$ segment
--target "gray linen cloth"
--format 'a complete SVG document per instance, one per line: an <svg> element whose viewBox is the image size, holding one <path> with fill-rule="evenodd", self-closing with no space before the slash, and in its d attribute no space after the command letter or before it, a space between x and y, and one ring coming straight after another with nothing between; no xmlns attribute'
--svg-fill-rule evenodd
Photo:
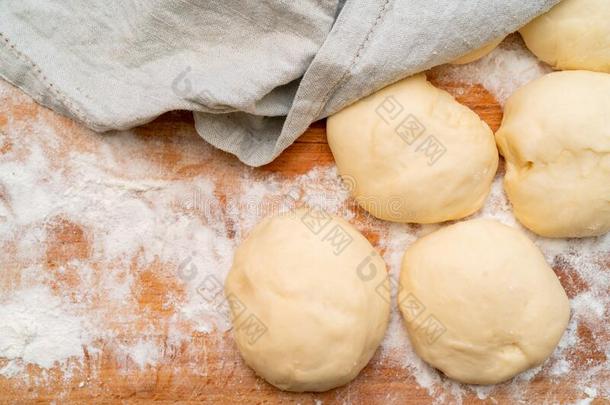
<svg viewBox="0 0 610 405"><path fill-rule="evenodd" d="M554 5L559 0L304 0L298 1L274 0L0 0L0 76L22 89L40 103L77 120L97 131L129 128L145 123L169 110L192 110L194 114L197 132L209 143L236 156L246 164L257 166L270 162L301 135L310 124L397 80L451 60L515 30Z"/></svg>

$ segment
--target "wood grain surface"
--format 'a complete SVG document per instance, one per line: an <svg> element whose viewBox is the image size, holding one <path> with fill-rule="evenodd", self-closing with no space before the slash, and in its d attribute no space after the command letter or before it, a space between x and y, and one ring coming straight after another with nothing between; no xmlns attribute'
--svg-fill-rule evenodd
<svg viewBox="0 0 610 405"><path fill-rule="evenodd" d="M168 293L178 296L184 293L174 275L176 263L154 262L141 269L134 259L133 272L140 287L136 295L139 318L132 320L135 326L116 338L127 343L144 336L162 347L162 356L154 367L141 368L120 359L112 345L102 339L98 343L100 353L85 353L84 361L73 364L68 378L62 368L44 370L32 365L27 366L27 378L0 378L0 403L137 403L266 403L335 403L382 404L386 403L417 404L433 403L434 399L397 360L377 355L353 382L346 386L319 394L296 394L281 392L258 378L241 360L229 332L186 332L193 338L190 342L176 345L167 338L173 308L166 305ZM20 144L38 143L53 160L54 170L61 170L70 150L79 149L95 155L102 144L110 147L115 154L114 171L128 178L132 159L145 158L159 169L150 176L167 180L207 176L215 179L218 196L226 197L233 193L232 181L244 173L254 176L275 175L290 179L315 167L333 165L333 160L326 139L324 122L317 122L275 161L261 168L247 168L231 155L212 149L195 133L191 113L175 111L132 131L134 135L110 134L95 134L72 121L40 106L4 82L7 101L0 112L0 132L11 135L0 151L0 156ZM78 282L79 268L69 268L74 259L84 260L90 256L91 248L87 229L67 218L58 218L45 224L48 234L45 259L38 264L53 277L52 288L68 291ZM458 84L439 84L432 73L429 78L476 112L496 131L503 115L501 107L483 87ZM530 403L567 403L583 397L576 390L577 374L570 373L552 382L540 375L529 382L527 398ZM15 259L10 246L4 246L0 263L3 272L0 276L0 286L5 293L18 283L20 270L27 265ZM597 347L592 343L591 332L584 327L577 332L585 344L573 352L572 359L576 364L606 360L603 347ZM21 123L24 128L32 118L43 122L51 130L62 135L60 145L45 143L45 134L16 134L8 126L9 121ZM501 385L486 400L479 400L473 392L466 392L463 403L512 403L509 385ZM555 263L554 268L571 297L579 288L579 281L572 278L560 264ZM366 221L359 221L357 225L372 242L376 243L376 228L369 228ZM92 305L105 306L104 295L93 294ZM106 319L108 328L112 328L118 319ZM124 146L122 137L130 138L131 146ZM106 271L92 262L91 266L97 272ZM70 270L58 273L60 265ZM597 398L594 403L609 403ZM610 378L602 372L600 379ZM0 367L6 363L0 358Z"/></svg>

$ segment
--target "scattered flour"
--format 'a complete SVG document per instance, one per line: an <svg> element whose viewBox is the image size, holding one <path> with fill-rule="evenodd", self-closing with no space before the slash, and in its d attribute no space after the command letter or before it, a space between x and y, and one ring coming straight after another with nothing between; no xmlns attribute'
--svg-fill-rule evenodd
<svg viewBox="0 0 610 405"><path fill-rule="evenodd" d="M160 349L156 343L151 341L147 341L140 339L135 345L122 348L130 359L142 369L148 366L156 366L161 354Z"/></svg>
<svg viewBox="0 0 610 405"><path fill-rule="evenodd" d="M404 250L418 238L437 229L442 225L421 226L385 223L369 217L356 208L334 167L320 167L291 178L259 173L243 166L232 170L229 185L213 183L214 176L167 176L168 169L140 149L164 141L151 137L144 141L129 131L94 141L92 146L77 138L67 141L42 118L16 120L8 116L5 133L0 132L0 149L10 150L0 155L0 251L11 253L0 258L0 376L13 379L25 374L24 365L34 365L44 369L61 367L67 382L72 374L70 361L82 361L85 348L92 357L101 352L103 340L121 359L119 367L155 368L167 361L166 351L191 342L193 335L227 331L230 327L221 291L236 246L261 218L304 204L318 206L352 221L358 228L375 233L393 279L397 279ZM406 378L412 377L438 403L459 403L469 396L494 402L496 393L507 393L513 402L528 401L528 386L538 375L557 382L574 373L582 401L610 397L610 350L608 346L610 273L607 267L610 254L610 235L580 240L552 240L538 237L521 227L512 214L501 184L501 167L485 206L475 217L489 217L524 230L540 248L568 287L573 311L570 324L552 357L542 366L529 371L502 385L487 387L467 386L450 381L422 361L412 350L398 311L394 308L379 360L398 365ZM526 50L514 35L483 60L464 66L443 66L435 69L437 77L448 82L481 83L502 103L518 86L549 71ZM0 102L31 103L29 99L0 82ZM201 150L197 161L179 161L175 166L184 168L206 159L220 159L210 147ZM603 361L583 361L584 343L606 355ZM133 335L135 323L148 336L128 344L119 339L120 334ZM67 233L85 247L76 252L64 252L72 244L60 241ZM50 244L56 248L51 257L68 257L57 263L47 264ZM66 149L60 161L54 161L44 151L51 150L56 154ZM128 157L130 173L116 172ZM579 329L585 327L591 332L588 341L584 342ZM158 332L167 336L165 342L148 338ZM168 317L159 319L154 314L164 310ZM17 141L27 133L29 142ZM183 149L192 148L192 143L184 142ZM206 374L205 364L196 366ZM158 305L155 313L147 305ZM25 266L15 270L15 263ZM88 141L95 138L86 132Z"/></svg>
<svg viewBox="0 0 610 405"><path fill-rule="evenodd" d="M480 84L490 92L500 104L504 105L507 98L517 89L528 82L552 71L550 66L540 61L530 52L526 49L519 35L513 34L503 41L494 51L482 58L472 63L463 65L444 65L434 68L433 71L442 83Z"/></svg>
<svg viewBox="0 0 610 405"><path fill-rule="evenodd" d="M10 361L0 372L6 376L13 376L18 368L16 360L20 360L24 363L37 365L43 368L49 368L55 365L65 365L65 361L72 357L83 358L83 347L91 342L91 338L85 318L77 315L46 287L36 286L21 290L12 292L0 302L0 358L4 358Z"/></svg>
<svg viewBox="0 0 610 405"><path fill-rule="evenodd" d="M518 227L536 243L551 264L558 259L565 264L568 272L575 272L587 282L588 289L571 298L571 319L567 329L550 359L541 366L522 373L508 383L496 386L480 386L459 384L442 376L420 359L407 343L408 339L398 311L394 308L386 337L382 344L382 351L389 359L400 355L403 364L412 374L419 385L439 404L450 402L461 403L463 398L470 393L475 393L478 399L493 399L495 392L507 386L514 401L525 400L529 382L542 373L552 379L575 372L580 383L587 384L599 377L600 370L610 376L610 361L607 352L605 365L587 364L574 364L575 351L581 340L578 333L578 325L585 325L593 331L594 345L601 348L607 347L610 328L606 321L610 307L610 272L604 260L610 260L610 234L594 238L558 240L539 237L520 225L513 215L507 198L502 188L502 167L492 184L492 190L484 208L471 218L483 217L495 219L508 225ZM422 227L392 224L379 245L386 251L384 257L392 277L396 278L399 272L403 251L416 239L430 232L429 227ZM595 394L603 398L610 398L610 388L607 383L596 388ZM592 391L583 387L580 391L589 395Z"/></svg>

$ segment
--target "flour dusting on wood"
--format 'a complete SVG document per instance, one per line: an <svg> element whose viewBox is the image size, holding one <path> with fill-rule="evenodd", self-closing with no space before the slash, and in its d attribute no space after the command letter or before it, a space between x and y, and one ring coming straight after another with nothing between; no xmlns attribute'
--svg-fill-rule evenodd
<svg viewBox="0 0 610 405"><path fill-rule="evenodd" d="M137 131L98 136L64 120L64 126L49 125L53 114L45 111L29 116L25 107L33 102L6 84L0 82L0 102L11 105L11 111L25 111L22 116L7 116L0 131L0 377L41 386L49 385L58 370L67 390L92 386L109 360L121 372L172 369L177 358L182 358L192 374L203 378L215 375L215 367L234 367L236 378L252 378L230 342L230 323L221 306L222 286L237 245L263 217L303 205L317 206L350 220L381 250L392 277L397 279L404 250L418 238L442 226L390 224L370 217L357 207L332 166L321 166L296 176L281 176L246 168L194 138L187 129L164 138ZM397 308L393 309L389 330L370 368L393 367L396 380L413 380L437 403L458 403L467 398L516 401L530 401L536 393L530 391L531 384L542 377L576 401L610 397L610 235L584 239L553 240L538 237L519 226L503 191L501 167L484 208L473 217L489 217L520 228L540 247L570 296L572 313L567 331L550 359L539 367L522 374L507 383L489 387L468 386L451 381L423 362L412 350ZM502 102L520 85L548 71L513 36L487 57L470 65L435 68L435 75L440 81L482 84ZM389 391L385 402L402 402ZM345 387L343 400L350 401L350 387ZM207 161L209 174L196 169ZM256 379L256 390L267 386ZM172 150L168 155L159 156L161 150Z"/></svg>

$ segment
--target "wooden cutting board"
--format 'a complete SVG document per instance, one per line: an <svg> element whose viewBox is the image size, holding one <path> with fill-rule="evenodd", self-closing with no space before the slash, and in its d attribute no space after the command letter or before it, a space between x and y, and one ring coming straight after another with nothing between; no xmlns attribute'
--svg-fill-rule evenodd
<svg viewBox="0 0 610 405"><path fill-rule="evenodd" d="M258 378L241 360L229 332L191 332L191 342L178 344L168 341L168 324L163 322L171 317L172 309L163 304L169 291L178 291L177 282L166 270L177 263L156 263L142 269L134 259L132 271L141 287L136 299L141 318L147 320L147 328L139 326L140 319L133 320L133 327L124 329L119 339L128 343L144 336L162 347L162 356L154 366L142 368L130 364L117 357L111 342L99 341L100 353L85 353L83 361L67 375L61 366L47 371L31 365L26 368L27 375L10 378L0 377L0 403L50 402L65 403L229 403L351 403L374 404L397 403L430 403L434 400L399 363L377 354L356 380L346 386L321 394L296 394L281 392ZM134 130L140 150L125 147L123 159L116 159L115 172L129 178L131 153L146 155L166 180L202 177L213 178L224 197L230 196L232 180L245 173L256 176L274 175L289 179L304 173L315 167L333 165L333 159L326 141L325 122L318 122L272 163L257 169L247 168L231 155L212 149L196 134L190 112L177 112L164 115L155 121ZM60 170L71 149L76 148L95 155L100 144L109 145L118 157L123 153L120 134L110 137L93 133L80 125L37 104L6 83L1 83L7 96L0 115L0 132L12 135L0 150L0 157L19 144L38 143L49 157L54 158L56 170ZM91 249L87 240L87 228L67 222L50 230L54 238L46 238L46 258L37 264L50 274L56 288L69 288L76 275L53 271L74 258L87 258ZM479 85L442 84L431 74L431 81L450 92L462 103L474 110L495 131L501 122L502 109L490 94ZM569 373L557 381L540 376L530 380L528 388L528 402L571 402L583 396L575 390L576 374ZM18 277L20 269L33 264L17 261L7 246L0 259L0 285L5 295ZM584 345L575 355L576 364L605 360L604 347L595 347L590 330L583 326L578 332ZM45 134L16 133L9 122L25 124L34 118L61 137L59 144L45 143ZM490 397L481 401L469 390L463 398L464 402L512 403L509 387L500 386ZM578 281L566 276L561 266L554 266L568 292L578 288ZM366 222L358 222L358 226L374 244L377 240L377 229L367 229ZM105 304L102 299L92 303L92 310ZM595 403L608 403L598 398ZM607 372L599 378L609 378ZM357 219L364 214L357 211Z"/></svg>

